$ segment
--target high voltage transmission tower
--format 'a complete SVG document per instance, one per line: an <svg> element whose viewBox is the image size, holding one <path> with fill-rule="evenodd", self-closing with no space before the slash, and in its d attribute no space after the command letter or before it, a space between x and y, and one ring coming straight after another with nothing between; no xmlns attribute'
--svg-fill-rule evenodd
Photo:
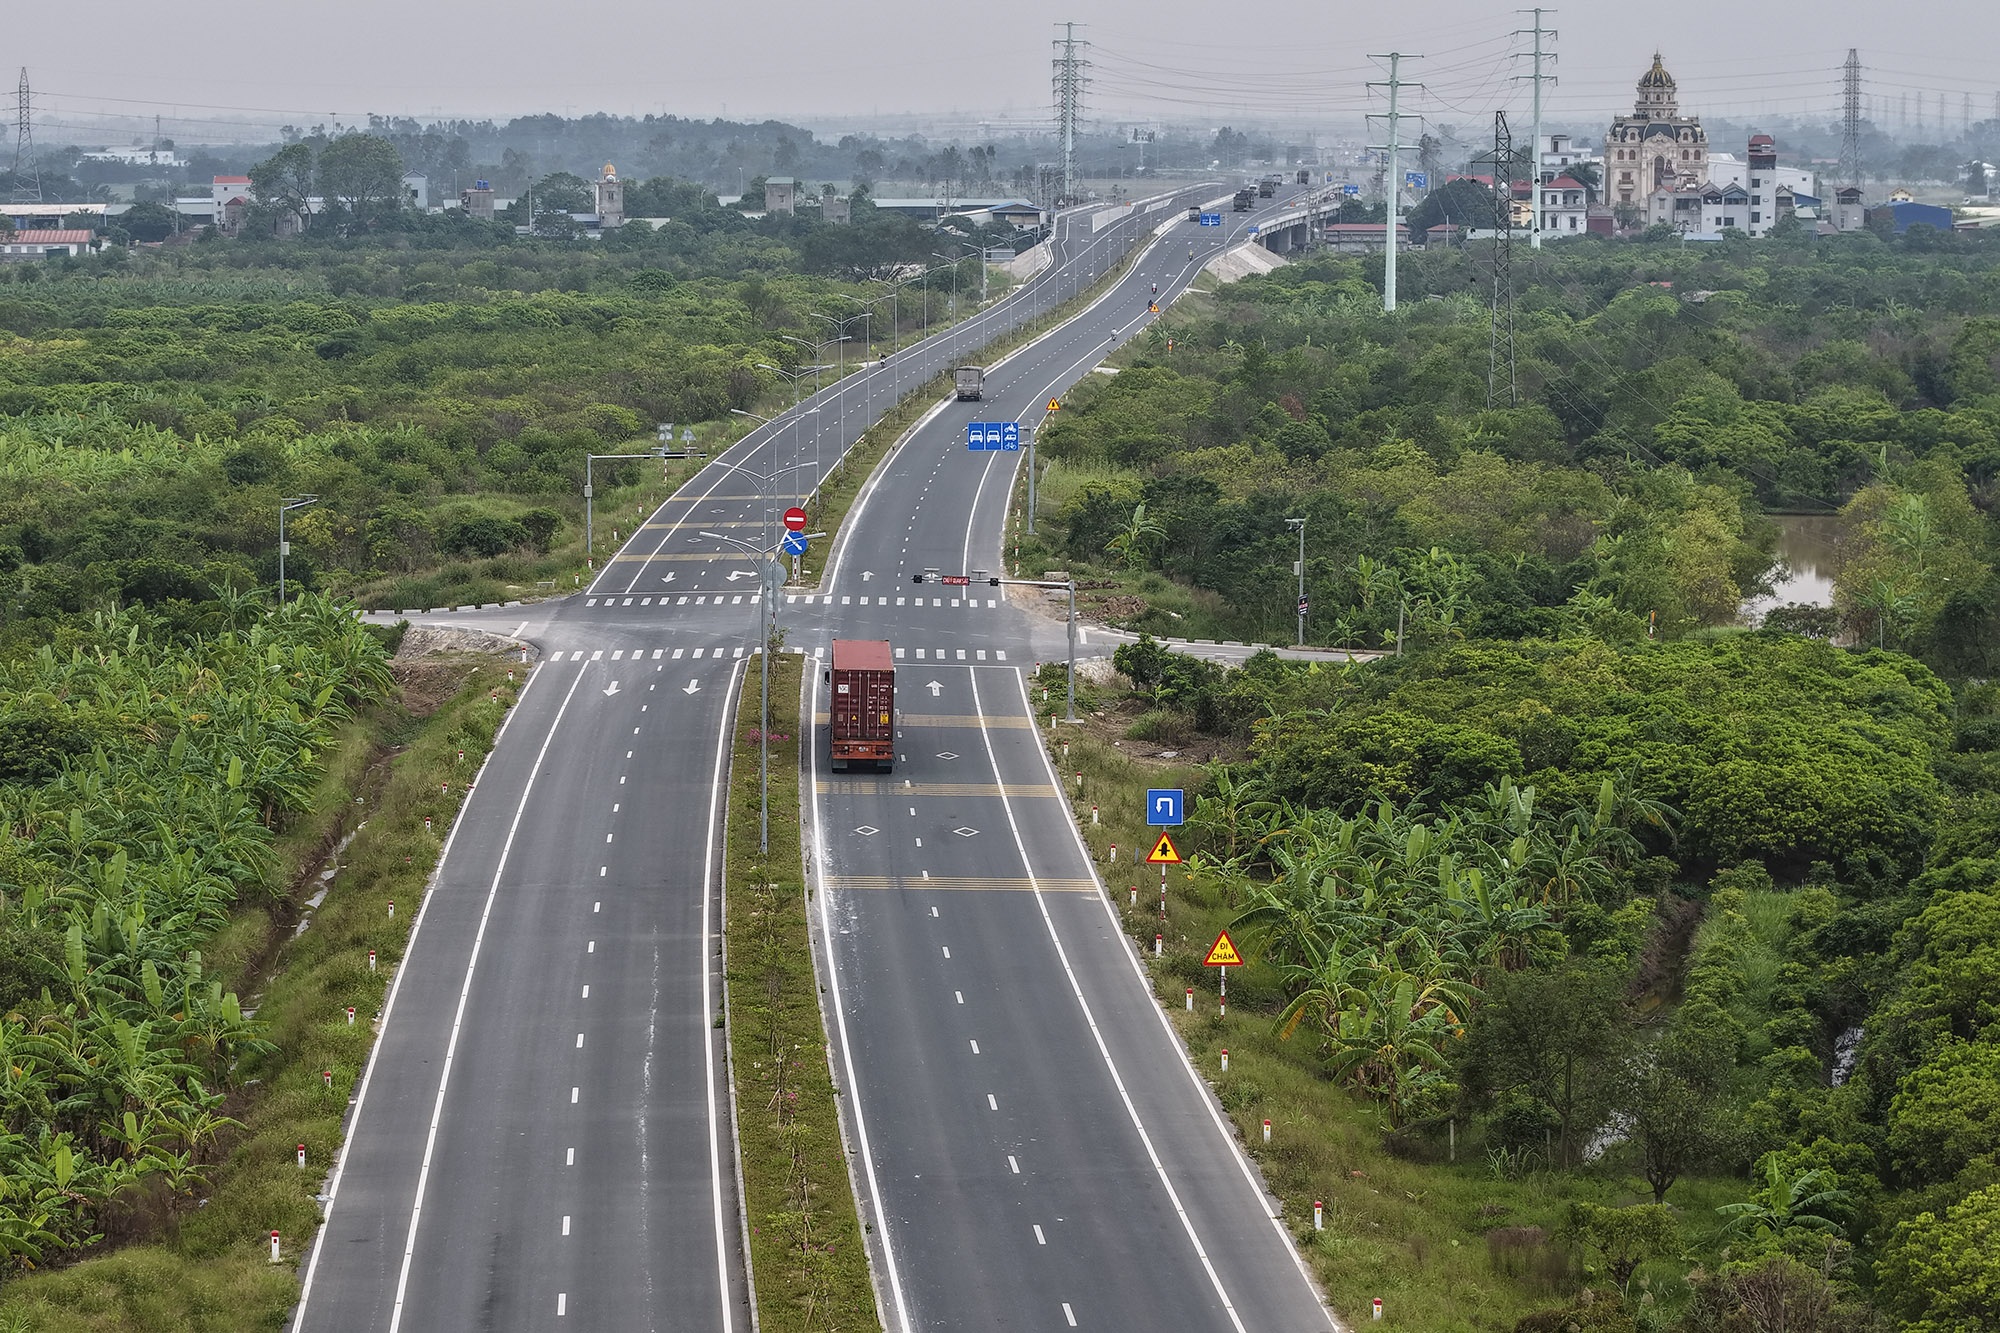
<svg viewBox="0 0 2000 1333"><path fill-rule="evenodd" d="M1061 154L1062 200L1071 203L1077 196L1076 165L1076 142L1081 122L1084 91L1089 81L1086 72L1090 64L1083 54L1090 44L1074 37L1075 22L1061 24L1065 33L1054 41L1054 100Z"/></svg>
<svg viewBox="0 0 2000 1333"><path fill-rule="evenodd" d="M1400 141L1399 93L1403 87L1422 88L1422 84L1401 80L1398 74L1402 53L1390 53L1385 55L1371 55L1371 59L1389 61L1389 77L1386 81L1368 83L1369 88L1387 87L1389 95L1386 144L1368 146L1370 150L1386 152L1384 312L1393 312L1396 307L1396 231L1400 206L1402 182L1398 155L1407 145Z"/></svg>
<svg viewBox="0 0 2000 1333"><path fill-rule="evenodd" d="M33 103L27 69L22 66L17 95L16 146L13 164L13 195L18 201L41 203L43 199L32 129Z"/></svg>
<svg viewBox="0 0 2000 1333"><path fill-rule="evenodd" d="M1543 39L1556 37L1557 33L1542 26L1542 16L1556 11L1542 8L1523 11L1533 16L1534 26L1527 30L1516 30L1515 36L1532 36L1533 48L1531 53L1516 53L1516 59L1529 55L1533 61L1533 73L1527 77L1533 84L1532 111L1532 139L1527 159L1530 167L1528 175L1534 207L1532 213L1529 236L1531 248L1540 249L1542 240L1541 173L1543 83L1555 83L1555 76L1544 73L1544 60L1553 64L1556 58L1554 52L1544 50Z"/></svg>
<svg viewBox="0 0 2000 1333"><path fill-rule="evenodd" d="M1843 70L1843 135L1839 168L1843 182L1851 186L1859 185L1861 178L1860 147L1861 119L1861 66L1856 48L1849 48Z"/></svg>
<svg viewBox="0 0 2000 1333"><path fill-rule="evenodd" d="M1512 187L1517 161L1506 116L1503 110L1495 114L1493 176L1495 184L1494 215L1495 235L1492 256L1492 287L1487 408L1500 406L1500 377L1504 363L1508 406L1518 405L1514 342L1514 293L1511 274L1513 228Z"/></svg>

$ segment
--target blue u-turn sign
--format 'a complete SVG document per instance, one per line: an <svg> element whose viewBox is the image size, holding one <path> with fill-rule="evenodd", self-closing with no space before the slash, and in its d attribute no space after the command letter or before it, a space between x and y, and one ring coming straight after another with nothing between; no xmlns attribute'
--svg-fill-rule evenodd
<svg viewBox="0 0 2000 1333"><path fill-rule="evenodd" d="M1149 789L1147 793L1147 824L1158 826L1180 826L1184 821L1184 791L1180 789Z"/></svg>

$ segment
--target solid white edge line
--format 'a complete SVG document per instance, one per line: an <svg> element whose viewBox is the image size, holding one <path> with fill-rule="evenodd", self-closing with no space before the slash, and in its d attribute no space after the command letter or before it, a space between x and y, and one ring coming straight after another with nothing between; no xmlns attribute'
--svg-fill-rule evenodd
<svg viewBox="0 0 2000 1333"><path fill-rule="evenodd" d="M408 974L435 886L443 872L460 828L466 823L466 810L482 787L484 770L492 761L513 719L520 713L530 689L543 672L539 662L528 675L475 773L469 794L461 806L442 847L405 942L404 951L385 1000L381 1020L356 1093L352 1116L347 1123L298 1298L290 1327L297 1333L302 1330L328 1225L332 1217L349 1152L358 1136L376 1061L383 1048L404 975Z"/></svg>
<svg viewBox="0 0 2000 1333"><path fill-rule="evenodd" d="M723 724L719 729L712 783L703 877L702 936L702 977L704 1052L712 1208L714 1218L722 1333L731 1333L733 1327L720 1154L714 1034L709 1029L715 1011L712 990L714 948L710 906L715 893L715 870L718 818L726 790L724 768L734 731L736 686L746 664L739 660L732 669L724 697ZM754 1289L749 1294L754 1309ZM748 1255L746 1250L746 1284Z"/></svg>
<svg viewBox="0 0 2000 1333"><path fill-rule="evenodd" d="M812 754L809 770L814 795L813 852L818 891L822 936L828 971L828 990L831 994L847 1080L847 1102L852 1112L862 1160L869 1185L870 1199L897 1318L902 1333L911 1333L912 1326L893 1251L893 1244L866 1125L845 1014L834 948L835 936L830 917L828 877L826 871L823 820L819 817L817 736L813 726L801 726L801 738ZM821 674L813 670L809 718L816 718Z"/></svg>
<svg viewBox="0 0 2000 1333"><path fill-rule="evenodd" d="M1127 943L1123 951L1130 965L1211 1122L1234 1159L1260 1210L1264 1212L1306 1285L1307 1290L1337 1333L1343 1333L1345 1327L1327 1304L1314 1277L1279 1215L1269 1202L1269 1195L1231 1127L1222 1117L1215 1098L1197 1070L1154 991L1152 983L1136 951ZM1100 904L1121 941L1125 940L1124 928L1100 879L1075 819L1067 819L1074 842L1093 879L1098 880ZM1050 782L1059 793L1063 787L1045 747L1038 740L1035 748L1041 756ZM1034 715L1025 675L1017 673L1023 704L1030 719Z"/></svg>
<svg viewBox="0 0 2000 1333"><path fill-rule="evenodd" d="M587 665L578 671L537 753L502 847L473 941L447 1045L413 1201L410 1224L390 1318L389 1333L395 1333L399 1328L434 1148L443 1114L448 1082L476 968L483 946L483 939L517 832L543 761L569 705L588 670Z"/></svg>
<svg viewBox="0 0 2000 1333"><path fill-rule="evenodd" d="M1154 1145L1127 1088L1073 968L1049 912L1001 775L978 692L977 674L970 674L974 710L979 719L982 741L995 776L1004 813L1038 909L1063 970L1102 1059L1148 1157L1233 1327L1240 1333L1248 1333ZM1033 706L1027 695L1024 677L1018 674L1026 717L1033 718ZM1047 757L1038 735L1034 748ZM1060 792L1061 787L1051 774L1053 789ZM1094 866L1090 866L1092 880L1097 879Z"/></svg>

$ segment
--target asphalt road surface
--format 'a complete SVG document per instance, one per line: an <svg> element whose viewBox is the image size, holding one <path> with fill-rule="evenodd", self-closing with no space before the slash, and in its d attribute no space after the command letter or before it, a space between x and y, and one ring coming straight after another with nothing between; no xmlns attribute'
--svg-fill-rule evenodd
<svg viewBox="0 0 2000 1333"><path fill-rule="evenodd" d="M350 1131L309 1263L295 1330L749 1328L720 994L716 861L723 740L765 613L754 552L775 541L776 522L894 402L996 335L1070 297L1137 244L1143 257L1091 310L989 369L985 403L944 403L885 463L844 527L821 589L781 593L769 606L795 647L817 654L833 636L890 638L897 650L904 761L891 776L811 773L813 870L847 1101L886 1318L892 1328L1324 1329L1331 1326L1269 1205L1153 1001L1057 795L1029 715L1021 669L1065 651L1062 623L996 589L911 584L923 570L999 569L1008 492L1021 454L966 451L966 420L1038 422L1047 403L1150 322L1206 261L1257 218L1223 210L1223 228L1184 222L1185 208L1225 193L1215 184L1138 204L1062 215L1051 268L964 325L833 384L711 461L609 558L587 594L537 606L431 617L514 636L541 650L530 682L459 818L386 1007L376 1056L350 1093Z"/></svg>

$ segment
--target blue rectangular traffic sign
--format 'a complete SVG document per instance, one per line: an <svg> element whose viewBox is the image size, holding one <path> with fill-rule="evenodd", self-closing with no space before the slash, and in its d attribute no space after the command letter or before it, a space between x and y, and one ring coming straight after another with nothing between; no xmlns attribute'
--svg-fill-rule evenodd
<svg viewBox="0 0 2000 1333"><path fill-rule="evenodd" d="M1343 183L1342 188L1343 195L1350 196L1358 196L1360 189L1359 185L1355 183Z"/></svg>
<svg viewBox="0 0 2000 1333"><path fill-rule="evenodd" d="M807 553L808 546L807 539L804 533L798 532L788 532L781 541L781 549L786 554L796 556L802 556Z"/></svg>
<svg viewBox="0 0 2000 1333"><path fill-rule="evenodd" d="M1417 189L1427 189L1427 173L1419 171L1405 171L1405 183Z"/></svg>
<svg viewBox="0 0 2000 1333"><path fill-rule="evenodd" d="M1020 426L1013 422L969 422L967 426L967 448L971 451L1018 451L1020 447Z"/></svg>
<svg viewBox="0 0 2000 1333"><path fill-rule="evenodd" d="M1199 225L1206 227L1218 227L1222 225L1221 213L1200 213L1199 218Z"/></svg>
<svg viewBox="0 0 2000 1333"><path fill-rule="evenodd" d="M1184 821L1184 791L1180 789L1149 789L1147 793L1147 824L1158 826L1180 826Z"/></svg>

